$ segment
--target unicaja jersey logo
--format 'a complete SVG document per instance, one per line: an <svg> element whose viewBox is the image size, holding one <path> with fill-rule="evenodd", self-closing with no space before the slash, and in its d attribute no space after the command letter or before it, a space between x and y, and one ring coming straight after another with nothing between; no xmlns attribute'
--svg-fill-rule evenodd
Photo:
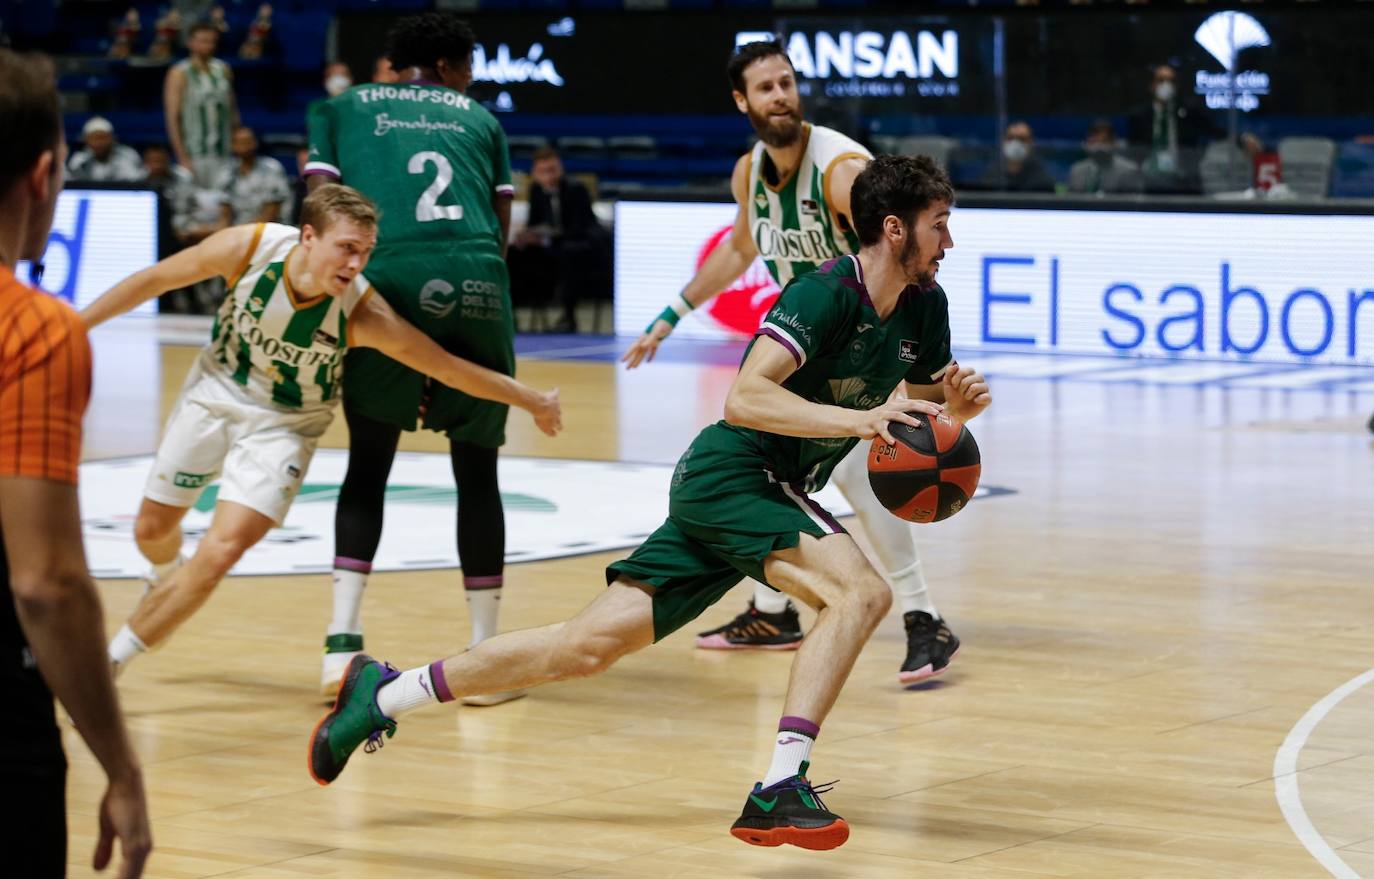
<svg viewBox="0 0 1374 879"><path fill-rule="evenodd" d="M1239 54L1243 49L1270 46L1270 38L1263 26L1250 14L1231 11L1212 14L1199 27L1195 33L1195 40L1224 68L1223 72L1197 71L1195 81L1195 92L1203 97L1209 109L1229 109L1233 106L1245 113L1259 108L1261 98L1269 93L1270 82L1268 74L1255 70L1238 71L1236 67Z"/></svg>

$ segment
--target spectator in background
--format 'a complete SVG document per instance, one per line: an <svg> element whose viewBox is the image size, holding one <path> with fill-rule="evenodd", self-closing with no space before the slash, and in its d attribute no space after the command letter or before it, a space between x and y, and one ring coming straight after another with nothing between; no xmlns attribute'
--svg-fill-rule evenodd
<svg viewBox="0 0 1374 879"><path fill-rule="evenodd" d="M144 148L143 161L146 172L143 182L159 196L159 259L164 259L182 248L183 238L192 225L196 189L193 177L186 169L172 163L170 148L159 143ZM159 297L159 312L191 313L196 309L193 291L187 288L168 292Z"/></svg>
<svg viewBox="0 0 1374 879"><path fill-rule="evenodd" d="M344 92L354 84L350 69L347 64L341 61L334 61L325 66L323 76L323 87L327 96L332 98Z"/></svg>
<svg viewBox="0 0 1374 879"><path fill-rule="evenodd" d="M218 188L223 195L222 222L224 226L261 222L278 222L290 213L291 187L284 168L276 159L258 155L258 143L252 128L240 126L233 131L232 152L237 162L222 173Z"/></svg>
<svg viewBox="0 0 1374 879"><path fill-rule="evenodd" d="M291 186L292 200L292 207L298 209L309 193L305 169L309 161L309 146L301 146L296 153L296 168L297 174ZM294 209L293 216L288 222L294 224Z"/></svg>
<svg viewBox="0 0 1374 879"><path fill-rule="evenodd" d="M347 64L341 61L331 61L324 66L322 77L322 88L325 94L308 102L306 110L307 119L320 106L330 99L344 92L354 84L350 69ZM296 202L303 200L304 194Z"/></svg>
<svg viewBox="0 0 1374 879"><path fill-rule="evenodd" d="M1073 165L1070 169L1068 186L1069 192L1089 194L1124 193L1140 193L1144 184L1138 165L1118 153L1114 125L1107 119L1098 119L1090 125L1084 143L1086 157Z"/></svg>
<svg viewBox="0 0 1374 879"><path fill-rule="evenodd" d="M174 8L169 10L155 20L154 38L149 47L147 56L150 60L159 61L170 59L177 46L180 39L181 25L181 17L179 11Z"/></svg>
<svg viewBox="0 0 1374 879"><path fill-rule="evenodd" d="M106 118L95 116L88 120L83 127L84 148L72 155L68 163L68 176L70 180L81 182L137 182L145 176L145 169L138 153L130 147L116 142L113 126Z"/></svg>
<svg viewBox="0 0 1374 879"><path fill-rule="evenodd" d="M201 187L212 186L228 163L230 133L239 123L231 71L226 63L214 57L219 38L219 30L209 22L192 26L187 41L189 57L170 67L164 83L164 107L168 137L177 162L191 172Z"/></svg>
<svg viewBox="0 0 1374 879"><path fill-rule="evenodd" d="M1128 139L1139 160L1147 191L1165 193L1197 193L1201 191L1198 166L1204 141L1219 134L1200 108L1190 104L1178 94L1175 69L1167 64L1154 67L1150 87L1150 101L1135 110L1129 117Z"/></svg>
<svg viewBox="0 0 1374 879"><path fill-rule="evenodd" d="M265 48L273 26L272 18L273 10L271 5L264 3L259 8L257 14L249 27L248 32L238 51L239 58L247 60L258 60L262 58Z"/></svg>
<svg viewBox="0 0 1374 879"><path fill-rule="evenodd" d="M165 257L179 248L178 241L191 224L191 218L194 212L195 184L192 175L184 168L173 164L169 147L156 143L144 149L143 164L147 171L142 181L158 194L162 204L160 214L166 224L165 230L172 234L163 238L168 240L168 248L160 257Z"/></svg>
<svg viewBox="0 0 1374 879"><path fill-rule="evenodd" d="M1033 132L1029 124L1023 121L1016 121L1009 124L1003 138L1000 162L989 168L980 181L980 188L1017 192L1054 192L1055 182L1035 152Z"/></svg>
<svg viewBox="0 0 1374 879"><path fill-rule="evenodd" d="M117 60L125 60L132 54L134 46L142 29L142 23L137 9L131 7L125 14L114 26L114 36L106 57Z"/></svg>
<svg viewBox="0 0 1374 879"><path fill-rule="evenodd" d="M547 248L555 266L555 285L563 310L562 320L553 328L553 332L576 332L576 306L589 284L598 283L603 274L603 232L593 210L591 194L585 185L566 176L559 154L552 147L544 147L534 153L532 164L527 227L516 236L516 246L524 248Z"/></svg>

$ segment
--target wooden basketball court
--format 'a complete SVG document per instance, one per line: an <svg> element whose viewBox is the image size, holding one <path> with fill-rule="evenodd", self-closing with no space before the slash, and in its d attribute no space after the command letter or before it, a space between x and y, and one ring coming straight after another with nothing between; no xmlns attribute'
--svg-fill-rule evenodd
<svg viewBox="0 0 1374 879"><path fill-rule="evenodd" d="M751 786L767 766L791 656L697 652L690 635L735 615L748 594L741 586L693 627L591 679L548 686L496 708L422 711L407 716L382 752L356 755L335 785L319 788L306 773L306 738L325 707L315 688L331 592L328 575L231 578L165 648L138 660L120 680L121 697L147 775L156 846L147 877L387 877L952 877L1374 877L1374 690L1357 680L1374 662L1374 450L1363 425L1374 405L1374 370L1337 383L1305 384L1300 372L1170 367L962 353L962 362L988 364L995 405L971 427L983 451L984 482L1013 489L917 534L931 593L965 647L944 677L911 691L896 682L905 642L896 609L864 652L814 751L813 780L840 779L826 803L852 824L850 842L830 853L748 847L727 834ZM524 414L511 416L509 455L672 463L698 427L718 418L733 366L695 361L685 350L631 374L576 350L521 360L522 379L563 390L566 433L554 441L538 435ZM116 326L98 331L95 400L88 426L86 459L148 453L194 352ZM368 651L403 668L456 652L469 638L460 575L455 570L374 574L365 604ZM507 567L502 627L536 626L566 618L603 588L608 552ZM103 775L69 728L70 876L88 877ZM133 580L101 581L112 634L143 590ZM446 451L436 436L410 436L402 448ZM324 445L347 446L341 418Z"/></svg>

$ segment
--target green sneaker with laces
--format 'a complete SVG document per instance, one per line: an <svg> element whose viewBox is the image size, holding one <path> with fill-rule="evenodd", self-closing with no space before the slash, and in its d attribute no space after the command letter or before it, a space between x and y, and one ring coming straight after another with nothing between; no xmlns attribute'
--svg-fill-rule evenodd
<svg viewBox="0 0 1374 879"><path fill-rule="evenodd" d="M380 687L400 676L399 671L364 654L359 654L353 658L345 671L335 704L316 726L310 737L308 766L312 779L324 786L335 780L342 771L352 753L362 744L367 754L383 746L383 736L393 737L396 729L396 722L383 715L378 707L376 697Z"/></svg>

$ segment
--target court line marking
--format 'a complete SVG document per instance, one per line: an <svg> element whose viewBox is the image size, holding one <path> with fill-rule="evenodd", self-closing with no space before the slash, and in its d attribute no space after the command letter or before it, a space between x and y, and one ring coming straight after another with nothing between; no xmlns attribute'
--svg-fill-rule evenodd
<svg viewBox="0 0 1374 879"><path fill-rule="evenodd" d="M1275 793L1281 812L1299 840L1314 858L1337 879L1361 879L1360 875L1343 860L1316 829L1302 804L1297 777L1297 761L1303 747L1320 722L1345 698L1374 680L1374 669L1370 669L1330 693L1311 707L1291 730L1277 753L1274 761Z"/></svg>

